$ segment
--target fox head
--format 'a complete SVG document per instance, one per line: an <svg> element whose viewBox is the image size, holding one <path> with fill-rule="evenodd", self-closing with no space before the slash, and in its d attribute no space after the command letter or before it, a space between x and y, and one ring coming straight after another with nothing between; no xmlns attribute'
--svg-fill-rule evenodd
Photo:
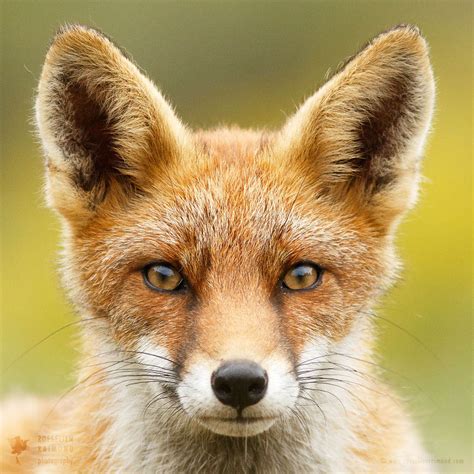
<svg viewBox="0 0 474 474"><path fill-rule="evenodd" d="M42 71L36 103L36 119L46 158L46 192L49 205L59 213L64 225L63 281L84 317L102 321L101 330L84 333L95 341L88 350L96 356L115 355L101 366L111 385L120 383L110 369L114 362L121 364L123 378L136 382L147 406L164 392L176 409L159 415L173 417L226 436L256 435L297 415L303 400L314 400L325 387L314 374L319 370L345 370L349 356L355 361L371 350L369 309L396 276L398 263L391 243L398 221L416 200L420 161L433 110L434 83L425 40L414 27L401 26L379 35L343 66L277 131L255 131L232 128L193 132L181 122L154 84L104 35L88 27L74 26L62 29L53 40Z"/></svg>

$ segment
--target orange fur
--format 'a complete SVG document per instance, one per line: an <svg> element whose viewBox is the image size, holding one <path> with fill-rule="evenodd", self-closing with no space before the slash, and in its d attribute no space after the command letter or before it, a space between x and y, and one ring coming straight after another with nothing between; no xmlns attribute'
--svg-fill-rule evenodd
<svg viewBox="0 0 474 474"><path fill-rule="evenodd" d="M36 109L38 127L47 160L47 194L49 205L60 214L64 225L63 282L83 317L83 357L79 369L79 386L70 394L67 415L54 421L51 431L74 437L71 472L185 471L228 472L298 472L418 470L419 464L409 463L425 455L409 419L386 389L375 370L360 361L372 358L373 332L367 312L398 275L398 263L392 243L397 222L412 205L416 195L422 149L432 113L434 88L426 42L414 27L400 26L377 37L309 98L280 131L259 131L234 128L192 132L182 124L150 80L108 39L93 29L73 25L58 32L47 55L39 85ZM204 421L209 415L192 396L221 361L245 358L274 368L289 385L281 389L273 404L245 408L249 416L272 418L270 424L242 442L237 427L224 434ZM113 376L114 357L143 371L144 342L167 365L162 375L179 379L177 390L164 385L175 413L160 404L143 421L139 416L155 390L146 384L123 388ZM316 402L319 395L305 389L300 367L318 370L317 361L328 363L327 370L341 370L349 363L352 374L365 373L364 385L353 380L348 394L339 387L334 391L344 399L346 415L337 412L337 400L324 399L330 424L324 424L316 407L299 408L303 395ZM141 268L157 260L170 263L186 277L187 290L171 294L151 291L144 283ZM300 261L313 261L324 269L321 285L311 291L292 292L283 290L279 282L284 272ZM219 407L215 416L231 417L230 409ZM340 350L350 351L354 360L338 357Z"/></svg>

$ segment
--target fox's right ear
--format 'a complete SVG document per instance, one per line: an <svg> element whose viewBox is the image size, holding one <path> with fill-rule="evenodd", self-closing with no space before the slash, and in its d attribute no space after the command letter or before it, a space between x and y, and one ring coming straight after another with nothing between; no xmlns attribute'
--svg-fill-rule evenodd
<svg viewBox="0 0 474 474"><path fill-rule="evenodd" d="M181 153L187 142L187 131L175 115L172 109L151 81L107 38L95 30L80 26L72 26L61 29L55 37L47 54L40 79L36 104L36 122L45 153L47 166L47 193L48 203L71 221L81 222L89 219L98 208L106 203L120 204L146 189L151 179L168 163Z"/></svg>

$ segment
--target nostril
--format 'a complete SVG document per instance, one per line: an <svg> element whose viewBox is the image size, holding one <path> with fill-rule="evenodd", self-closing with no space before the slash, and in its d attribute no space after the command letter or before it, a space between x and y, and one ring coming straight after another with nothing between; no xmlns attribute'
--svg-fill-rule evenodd
<svg viewBox="0 0 474 474"><path fill-rule="evenodd" d="M231 394L232 390L231 387L224 382L220 381L219 381L215 383L215 390L216 390L225 394Z"/></svg>
<svg viewBox="0 0 474 474"><path fill-rule="evenodd" d="M249 388L249 392L258 393L260 390L261 392L261 384L252 384Z"/></svg>
<svg viewBox="0 0 474 474"><path fill-rule="evenodd" d="M262 382L258 382L254 383L249 386L249 392L255 394L257 394L265 390L265 384L262 380Z"/></svg>
<svg viewBox="0 0 474 474"><path fill-rule="evenodd" d="M267 388L268 378L266 371L259 365L251 361L243 360L235 360L223 363L213 374L211 378L211 385L216 396L221 403L231 406L240 410L248 406L258 403L264 396Z"/></svg>

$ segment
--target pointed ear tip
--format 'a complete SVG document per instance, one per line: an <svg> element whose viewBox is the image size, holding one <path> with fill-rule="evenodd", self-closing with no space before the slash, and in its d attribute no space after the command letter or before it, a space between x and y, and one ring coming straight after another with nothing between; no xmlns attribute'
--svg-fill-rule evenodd
<svg viewBox="0 0 474 474"><path fill-rule="evenodd" d="M53 37L49 46L48 53L50 55L59 50L70 47L79 48L88 44L95 43L103 43L112 44L112 41L103 33L97 29L81 24L64 24L57 29Z"/></svg>
<svg viewBox="0 0 474 474"><path fill-rule="evenodd" d="M396 32L403 32L407 34L409 34L417 36L422 36L421 30L420 29L417 25L405 23L400 23L387 30L385 33Z"/></svg>
<svg viewBox="0 0 474 474"><path fill-rule="evenodd" d="M69 24L70 23L65 23L58 28L55 33L53 37L53 43L58 39L64 38L68 36L84 35L102 37L100 38L105 38L105 35L99 30L90 26L77 23Z"/></svg>
<svg viewBox="0 0 474 474"><path fill-rule="evenodd" d="M102 64L106 60L112 58L118 59L122 57L126 59L131 60L125 51L115 44L113 40L97 29L87 26L79 24L65 24L58 29L52 39L47 52L40 81L44 78L48 78L51 71L55 71L57 67L61 67L67 63L71 64L74 62L81 63L90 59L90 63Z"/></svg>
<svg viewBox="0 0 474 474"><path fill-rule="evenodd" d="M429 48L428 43L421 31L420 28L415 25L407 24L400 24L376 36L372 42L373 46L381 43L389 47L397 48L402 51L406 51L423 56L428 58L429 52Z"/></svg>

